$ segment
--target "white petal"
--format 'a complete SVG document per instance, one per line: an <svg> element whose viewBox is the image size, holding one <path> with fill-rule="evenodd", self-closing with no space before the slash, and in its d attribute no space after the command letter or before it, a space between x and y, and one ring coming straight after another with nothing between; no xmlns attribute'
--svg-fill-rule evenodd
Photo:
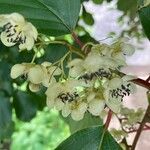
<svg viewBox="0 0 150 150"><path fill-rule="evenodd" d="M62 92L61 85L60 83L55 83L51 85L50 85L46 92L44 93L49 97L50 101L52 98L53 100L57 98L58 95ZM54 93L54 91L55 91L55 92Z"/></svg>
<svg viewBox="0 0 150 150"><path fill-rule="evenodd" d="M73 60L69 62L67 66L70 68L74 67L75 66L81 65L83 61L82 59L73 59Z"/></svg>
<svg viewBox="0 0 150 150"><path fill-rule="evenodd" d="M46 103L47 105L50 109L53 108L55 103L54 100L49 100L51 99L47 98Z"/></svg>
<svg viewBox="0 0 150 150"><path fill-rule="evenodd" d="M64 105L64 104L60 99L56 99L55 103L55 107L58 111L62 110L62 109Z"/></svg>
<svg viewBox="0 0 150 150"><path fill-rule="evenodd" d="M24 50L24 49L31 50L33 48L34 44L34 39L32 37L28 36L26 36L26 42L24 44L20 44L19 47L19 49Z"/></svg>
<svg viewBox="0 0 150 150"><path fill-rule="evenodd" d="M75 78L81 76L84 72L83 68L80 66L76 66L72 68L69 70L69 76L70 76Z"/></svg>
<svg viewBox="0 0 150 150"><path fill-rule="evenodd" d="M26 34L27 32L29 36L33 37L34 40L36 40L38 35L37 29L30 23L28 22L27 21L24 27L23 26L23 30Z"/></svg>
<svg viewBox="0 0 150 150"><path fill-rule="evenodd" d="M119 113L121 109L121 105L122 103L120 99L111 99L107 101L106 102L107 105L113 112L118 113Z"/></svg>
<svg viewBox="0 0 150 150"><path fill-rule="evenodd" d="M50 62L45 61L47 62L43 62L41 65L45 67L48 67L52 65L52 63Z"/></svg>
<svg viewBox="0 0 150 150"><path fill-rule="evenodd" d="M84 68L88 71L90 72L94 72L98 70L100 67L101 66L104 64L104 60L103 57L102 57L98 55L88 55L83 63Z"/></svg>
<svg viewBox="0 0 150 150"><path fill-rule="evenodd" d="M88 102L92 101L95 97L96 94L93 92L89 94L87 98L87 102Z"/></svg>
<svg viewBox="0 0 150 150"><path fill-rule="evenodd" d="M13 78L14 79L20 76L21 75L23 75L26 69L26 66L21 64L18 64L14 65L11 69L11 74L10 72L11 78Z"/></svg>
<svg viewBox="0 0 150 150"><path fill-rule="evenodd" d="M89 103L89 109L88 109L91 114L95 116L99 116L100 114L104 109L105 104L103 100L95 99L93 100Z"/></svg>
<svg viewBox="0 0 150 150"><path fill-rule="evenodd" d="M29 69L28 76L28 80L33 83L35 84L39 84L43 81L45 76L44 73L43 68L41 66L37 65L36 66Z"/></svg>
<svg viewBox="0 0 150 150"><path fill-rule="evenodd" d="M6 32L2 32L0 37L3 44L8 47L14 46L16 43L8 41L7 42L8 38ZM9 38L9 40L10 40L10 39Z"/></svg>
<svg viewBox="0 0 150 150"><path fill-rule="evenodd" d="M70 105L66 104L63 108L62 111L62 115L63 117L67 117L71 112Z"/></svg>
<svg viewBox="0 0 150 150"><path fill-rule="evenodd" d="M18 23L19 24L24 24L25 23L25 19L24 18L21 14L17 13L13 13L8 16L10 20L14 20L13 21Z"/></svg>
<svg viewBox="0 0 150 150"><path fill-rule="evenodd" d="M29 89L33 92L38 92L40 89L40 85L31 83L29 83Z"/></svg>
<svg viewBox="0 0 150 150"><path fill-rule="evenodd" d="M129 56L133 55L134 51L135 53L135 48L130 44L123 43L122 45L122 49L123 53Z"/></svg>
<svg viewBox="0 0 150 150"><path fill-rule="evenodd" d="M71 116L73 120L78 121L83 119L84 115L84 113L79 112L81 111L74 110L71 112Z"/></svg>
<svg viewBox="0 0 150 150"><path fill-rule="evenodd" d="M87 109L87 103L83 102L81 102L78 107L77 110L78 111L81 113L85 113Z"/></svg>
<svg viewBox="0 0 150 150"><path fill-rule="evenodd" d="M106 101L107 100L108 100L110 95L109 95L110 93L110 89L106 89L103 93L103 95Z"/></svg>
<svg viewBox="0 0 150 150"><path fill-rule="evenodd" d="M116 78L118 77L111 79L109 82L109 87L110 89L114 89L121 86L122 82L123 82L121 78Z"/></svg>

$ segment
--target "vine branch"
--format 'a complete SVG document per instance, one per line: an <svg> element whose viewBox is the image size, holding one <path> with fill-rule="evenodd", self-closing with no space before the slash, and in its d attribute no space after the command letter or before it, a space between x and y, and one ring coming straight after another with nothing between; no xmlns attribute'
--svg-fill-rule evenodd
<svg viewBox="0 0 150 150"><path fill-rule="evenodd" d="M146 120L148 113L150 109L150 105L148 105L146 112L140 125L138 130L137 131L137 132L132 145L131 150L135 150L135 148L136 146L142 131L145 125Z"/></svg>
<svg viewBox="0 0 150 150"><path fill-rule="evenodd" d="M105 129L108 129L109 125L110 124L113 112L109 109L107 117L105 124Z"/></svg>

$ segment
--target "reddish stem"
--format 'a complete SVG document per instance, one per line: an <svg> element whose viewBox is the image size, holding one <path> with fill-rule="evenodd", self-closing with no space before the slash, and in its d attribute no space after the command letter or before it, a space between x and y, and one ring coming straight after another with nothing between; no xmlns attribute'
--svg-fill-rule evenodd
<svg viewBox="0 0 150 150"><path fill-rule="evenodd" d="M150 129L150 126L149 126L145 124L145 127Z"/></svg>
<svg viewBox="0 0 150 150"><path fill-rule="evenodd" d="M133 130L126 133L133 133L138 131L138 129ZM148 127L144 128L143 127L142 131L150 130L150 128Z"/></svg>
<svg viewBox="0 0 150 150"><path fill-rule="evenodd" d="M150 75L146 80L146 82L149 82L150 80Z"/></svg>
<svg viewBox="0 0 150 150"><path fill-rule="evenodd" d="M72 31L72 36L77 44L82 48L84 45L78 38L76 34L73 32Z"/></svg>
<svg viewBox="0 0 150 150"><path fill-rule="evenodd" d="M109 110L105 124L105 129L108 129L112 116L113 112L109 109Z"/></svg>
<svg viewBox="0 0 150 150"><path fill-rule="evenodd" d="M131 149L131 150L135 150L136 146L142 131L144 128L146 121L147 116L150 108L150 105L148 105L146 112L140 125L135 136Z"/></svg>
<svg viewBox="0 0 150 150"><path fill-rule="evenodd" d="M150 90L150 83L149 83L145 80L138 78L133 80L132 81L132 82L147 89Z"/></svg>

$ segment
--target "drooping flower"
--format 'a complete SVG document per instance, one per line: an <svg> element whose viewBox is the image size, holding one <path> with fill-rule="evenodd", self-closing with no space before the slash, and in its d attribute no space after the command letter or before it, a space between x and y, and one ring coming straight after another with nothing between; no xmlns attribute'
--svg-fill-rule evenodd
<svg viewBox="0 0 150 150"><path fill-rule="evenodd" d="M55 66L54 67L51 63L45 62L40 65L38 65L31 63L27 63L17 64L12 67L11 72L11 78L15 79L20 76L25 76L29 82L29 87L31 91L36 92L40 87L40 85L47 87L51 84L56 82L55 75L60 75L61 73L61 71L59 67Z"/></svg>
<svg viewBox="0 0 150 150"><path fill-rule="evenodd" d="M9 47L13 46L17 44L19 45L19 49L21 50L28 49L26 50L31 50L33 47L38 35L37 29L29 22L27 22L21 14L17 13L14 13L10 14L6 14L0 15L0 26L2 29L1 35L0 37L3 44Z"/></svg>

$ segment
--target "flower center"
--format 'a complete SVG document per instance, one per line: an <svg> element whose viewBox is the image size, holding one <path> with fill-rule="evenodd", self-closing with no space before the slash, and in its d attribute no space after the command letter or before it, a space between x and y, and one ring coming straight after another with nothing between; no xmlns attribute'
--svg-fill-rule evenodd
<svg viewBox="0 0 150 150"><path fill-rule="evenodd" d="M16 24L17 25L14 25L9 22L3 26L3 32L5 32L7 37L7 42L13 43L17 44L16 43L20 44L24 44L26 41L26 36L22 33L21 28L20 26Z"/></svg>
<svg viewBox="0 0 150 150"><path fill-rule="evenodd" d="M62 93L58 95L58 99L59 98L63 101L61 102L65 102L64 103L68 101L68 102L72 102L73 101L78 97L80 96L76 93L78 92L75 92L72 94L68 92L66 93Z"/></svg>
<svg viewBox="0 0 150 150"><path fill-rule="evenodd" d="M126 85L121 85L121 87L116 89L114 89L110 91L112 93L110 94L112 98L116 98L121 97L121 99L122 101L125 96L129 96L131 92L132 91L128 88L132 85L130 83L128 84L125 86Z"/></svg>
<svg viewBox="0 0 150 150"><path fill-rule="evenodd" d="M102 68L97 71L93 73L87 74L89 73L87 73L83 75L78 78L80 81L80 79L84 79L85 81L90 80L91 80L95 77L103 78L103 77L107 78L111 77L111 72L105 70L105 69Z"/></svg>

